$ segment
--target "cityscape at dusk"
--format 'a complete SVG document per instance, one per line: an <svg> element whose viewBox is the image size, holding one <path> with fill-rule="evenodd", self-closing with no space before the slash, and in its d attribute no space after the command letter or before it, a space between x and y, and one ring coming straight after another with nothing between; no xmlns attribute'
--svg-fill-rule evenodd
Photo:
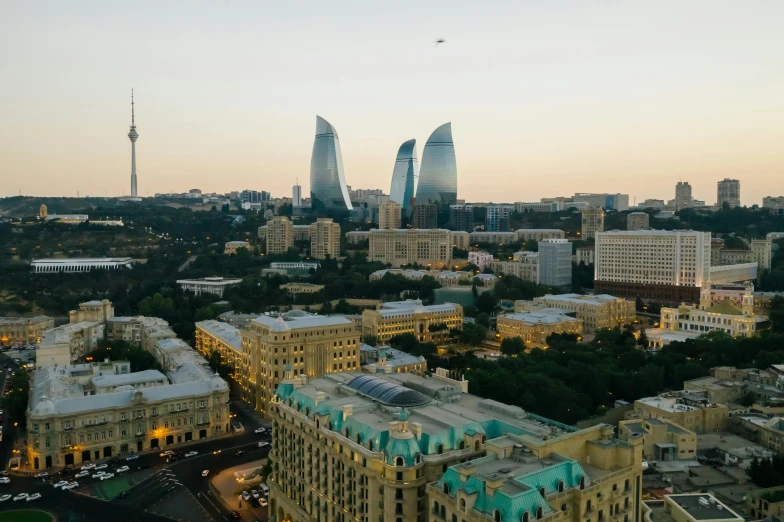
<svg viewBox="0 0 784 522"><path fill-rule="evenodd" d="M784 522L784 68L784 3L775 0L662 2L359 2L108 2L43 2L0 5L3 28L0 136L0 522Z"/></svg>

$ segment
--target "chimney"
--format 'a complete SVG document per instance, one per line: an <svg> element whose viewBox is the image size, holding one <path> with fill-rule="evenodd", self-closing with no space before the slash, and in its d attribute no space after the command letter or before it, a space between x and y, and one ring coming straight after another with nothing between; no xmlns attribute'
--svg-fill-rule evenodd
<svg viewBox="0 0 784 522"><path fill-rule="evenodd" d="M353 404L348 404L343 406L342 411L343 409L343 419L344 421L353 414Z"/></svg>

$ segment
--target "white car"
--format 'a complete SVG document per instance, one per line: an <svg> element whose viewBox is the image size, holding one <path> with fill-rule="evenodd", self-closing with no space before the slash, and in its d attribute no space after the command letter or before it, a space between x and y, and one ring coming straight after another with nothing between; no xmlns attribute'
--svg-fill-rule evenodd
<svg viewBox="0 0 784 522"><path fill-rule="evenodd" d="M251 490L251 493L252 497L258 500L260 497L259 492L255 490Z"/></svg>
<svg viewBox="0 0 784 522"><path fill-rule="evenodd" d="M101 481L106 480L112 478L114 478L115 474L113 473L107 473L103 475L100 478Z"/></svg>
<svg viewBox="0 0 784 522"><path fill-rule="evenodd" d="M269 446L269 442L261 441L263 442L259 442L257 445L259 448Z"/></svg>
<svg viewBox="0 0 784 522"><path fill-rule="evenodd" d="M10 483L10 478L8 477L0 477L0 484L6 484Z"/></svg>
<svg viewBox="0 0 784 522"><path fill-rule="evenodd" d="M59 482L55 484L54 483L54 488L59 488L68 484L69 482L65 480L63 480Z"/></svg>
<svg viewBox="0 0 784 522"><path fill-rule="evenodd" d="M85 477L90 475L90 472L88 471L81 471L75 475L75 478L80 478Z"/></svg>
<svg viewBox="0 0 784 522"><path fill-rule="evenodd" d="M185 457L191 457L199 454L198 453L197 451L192 451L185 454Z"/></svg>
<svg viewBox="0 0 784 522"><path fill-rule="evenodd" d="M0 502L4 502L12 498L12 495L8 494L6 494L1 496L0 497Z"/></svg>
<svg viewBox="0 0 784 522"><path fill-rule="evenodd" d="M263 498L259 499L259 503L261 507L267 507L268 505L266 498L261 497Z"/></svg>
<svg viewBox="0 0 784 522"><path fill-rule="evenodd" d="M99 470L108 468L108 464L104 464L106 463L98 465L95 468L95 470Z"/></svg>
<svg viewBox="0 0 784 522"><path fill-rule="evenodd" d="M123 466L117 469L116 469L115 473L121 473L129 471L129 466L125 465L127 466Z"/></svg>
<svg viewBox="0 0 784 522"><path fill-rule="evenodd" d="M26 501L31 501L36 500L41 498L43 496L39 493L34 493L34 494L27 496Z"/></svg>
<svg viewBox="0 0 784 522"><path fill-rule="evenodd" d="M102 471L100 471L92 475L92 479L93 477L94 479L99 478L106 474L106 472Z"/></svg>
<svg viewBox="0 0 784 522"><path fill-rule="evenodd" d="M159 455L160 457L164 457L172 455L174 452L171 450L167 450L165 451L160 453Z"/></svg>
<svg viewBox="0 0 784 522"><path fill-rule="evenodd" d="M207 477L209 473L209 470L204 470L201 475L203 476L201 477Z"/></svg>
<svg viewBox="0 0 784 522"><path fill-rule="evenodd" d="M28 496L28 494L26 493L21 493L13 497L13 501L17 501L26 499Z"/></svg>
<svg viewBox="0 0 784 522"><path fill-rule="evenodd" d="M74 481L73 481L62 487L62 490L70 490L79 487L79 486L78 482Z"/></svg>
<svg viewBox="0 0 784 522"><path fill-rule="evenodd" d="M248 501L250 498L250 494L247 492L249 491L242 491L241 495L243 499L243 500Z"/></svg>
<svg viewBox="0 0 784 522"><path fill-rule="evenodd" d="M136 454L132 454L126 458L126 461L130 461L138 459L140 457Z"/></svg>
<svg viewBox="0 0 784 522"><path fill-rule="evenodd" d="M35 475L35 478L44 478L50 475L48 474L50 473L43 471L45 472L41 472Z"/></svg>
<svg viewBox="0 0 784 522"><path fill-rule="evenodd" d="M261 434L266 432L266 430L264 427L260 427L254 430L255 435L256 434Z"/></svg>
<svg viewBox="0 0 784 522"><path fill-rule="evenodd" d="M95 468L96 467L95 464L90 463L85 465L84 465L80 468L82 471L86 470L90 470Z"/></svg>

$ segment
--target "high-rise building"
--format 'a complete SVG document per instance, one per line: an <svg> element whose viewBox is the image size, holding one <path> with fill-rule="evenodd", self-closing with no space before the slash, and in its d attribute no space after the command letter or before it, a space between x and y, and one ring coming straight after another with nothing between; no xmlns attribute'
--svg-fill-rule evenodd
<svg viewBox="0 0 784 522"><path fill-rule="evenodd" d="M538 274L539 284L551 286L571 286L572 282L572 245L567 239L546 239L538 243Z"/></svg>
<svg viewBox="0 0 784 522"><path fill-rule="evenodd" d="M428 139L423 150L423 157L420 171L419 182L416 188L416 203L434 203L439 205L446 211L449 205L457 204L457 173L455 153L451 129L451 123L446 123L435 130Z"/></svg>
<svg viewBox="0 0 784 522"><path fill-rule="evenodd" d="M717 206L720 210L726 202L730 208L738 207L741 205L740 200L740 184L739 180L726 178L723 180L718 182L717 201Z"/></svg>
<svg viewBox="0 0 784 522"><path fill-rule="evenodd" d="M265 201L269 201L270 197L269 193L265 191L261 191L251 190L245 189L240 194L240 199L241 203L259 203Z"/></svg>
<svg viewBox="0 0 784 522"><path fill-rule="evenodd" d="M605 213L602 207L593 206L581 210L582 221L581 232L581 239L586 240L595 237L598 232L604 231L604 219Z"/></svg>
<svg viewBox="0 0 784 522"><path fill-rule="evenodd" d="M416 140L412 139L403 143L400 147L398 151L392 177L390 193L390 200L401 205L404 211L410 210L412 201L415 193L415 185L416 179L419 175L419 168L416 151Z"/></svg>
<svg viewBox="0 0 784 522"><path fill-rule="evenodd" d="M691 207L693 199L692 196L692 186L687 182L679 182L676 184L674 205L676 211Z"/></svg>
<svg viewBox="0 0 784 522"><path fill-rule="evenodd" d="M450 205L449 227L453 230L458 231L473 232L473 207L470 205L463 205Z"/></svg>
<svg viewBox="0 0 784 522"><path fill-rule="evenodd" d="M412 207L411 227L417 229L433 229L437 228L438 214L438 205L434 203L415 203Z"/></svg>
<svg viewBox="0 0 784 522"><path fill-rule="evenodd" d="M267 254L274 254L285 253L288 249L294 245L294 234L293 225L287 217L283 216L275 216L266 224L266 244Z"/></svg>
<svg viewBox="0 0 784 522"><path fill-rule="evenodd" d="M292 207L302 207L302 187L298 183L293 186L292 193Z"/></svg>
<svg viewBox="0 0 784 522"><path fill-rule="evenodd" d="M452 234L449 230L441 229L412 229L391 230L375 229L370 231L368 260L391 264L394 267L415 263L435 269L447 266L451 262L453 250L453 239Z"/></svg>
<svg viewBox="0 0 784 522"><path fill-rule="evenodd" d="M762 207L770 210L771 214L779 216L784 216L784 196L774 197L768 196L763 198L762 203Z"/></svg>
<svg viewBox="0 0 784 522"><path fill-rule="evenodd" d="M486 219L485 230L491 232L505 232L510 230L510 219L512 207L505 205L492 205L487 207L486 208Z"/></svg>
<svg viewBox="0 0 784 522"><path fill-rule="evenodd" d="M627 215L627 230L647 230L650 228L649 221L649 214L644 212L633 212Z"/></svg>
<svg viewBox="0 0 784 522"><path fill-rule="evenodd" d="M340 224L333 222L333 218L318 218L317 222L310 225L310 239L311 243L310 252L311 257L318 259L325 259L328 257L334 259L338 257L340 253Z"/></svg>
<svg viewBox="0 0 784 522"><path fill-rule="evenodd" d="M629 198L628 194L587 193L575 193L571 201L575 203L584 203L590 206L602 207L606 210L624 211L629 209Z"/></svg>
<svg viewBox="0 0 784 522"><path fill-rule="evenodd" d="M638 297L670 302L698 302L703 281L710 279L711 233L686 230L665 231L661 230L615 231L597 233L595 255L595 293L634 298Z"/></svg>
<svg viewBox="0 0 784 522"><path fill-rule="evenodd" d="M437 522L463 520L474 522L528 522L546 518L563 522L583 522L601 512L603 521L631 522L639 519L642 490L642 436L623 441L614 436L612 425L600 424L581 430L502 403L468 394L468 381L450 378L447 370L439 368L428 378L411 373L334 373L315 380L296 375L290 370L277 389L268 414L272 420L272 473L269 478L269 514L278 520L392 522Z"/></svg>
<svg viewBox="0 0 784 522"><path fill-rule="evenodd" d="M344 174L341 150L338 136L334 127L321 117L317 116L316 132L312 154L310 175L311 193L311 206L317 211L322 208L344 211L352 210L348 189Z"/></svg>
<svg viewBox="0 0 784 522"><path fill-rule="evenodd" d="M131 175L131 197L137 197L137 180L136 165L135 144L139 136L136 130L135 123L135 116L134 105L133 88L132 91L132 124L128 136L132 144L132 152Z"/></svg>
<svg viewBox="0 0 784 522"><path fill-rule="evenodd" d="M397 229L401 228L402 218L402 207L400 203L393 201L388 201L379 205L379 229Z"/></svg>

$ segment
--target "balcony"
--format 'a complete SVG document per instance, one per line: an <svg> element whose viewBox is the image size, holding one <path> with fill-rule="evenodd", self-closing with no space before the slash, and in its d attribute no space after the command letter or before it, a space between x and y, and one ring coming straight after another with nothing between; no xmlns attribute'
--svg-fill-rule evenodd
<svg viewBox="0 0 784 522"><path fill-rule="evenodd" d="M64 426L63 429L63 431L70 431L74 429L72 426Z"/></svg>
<svg viewBox="0 0 784 522"><path fill-rule="evenodd" d="M205 420L200 421L195 424L198 426L202 426L211 424L210 423L210 421L205 419Z"/></svg>

